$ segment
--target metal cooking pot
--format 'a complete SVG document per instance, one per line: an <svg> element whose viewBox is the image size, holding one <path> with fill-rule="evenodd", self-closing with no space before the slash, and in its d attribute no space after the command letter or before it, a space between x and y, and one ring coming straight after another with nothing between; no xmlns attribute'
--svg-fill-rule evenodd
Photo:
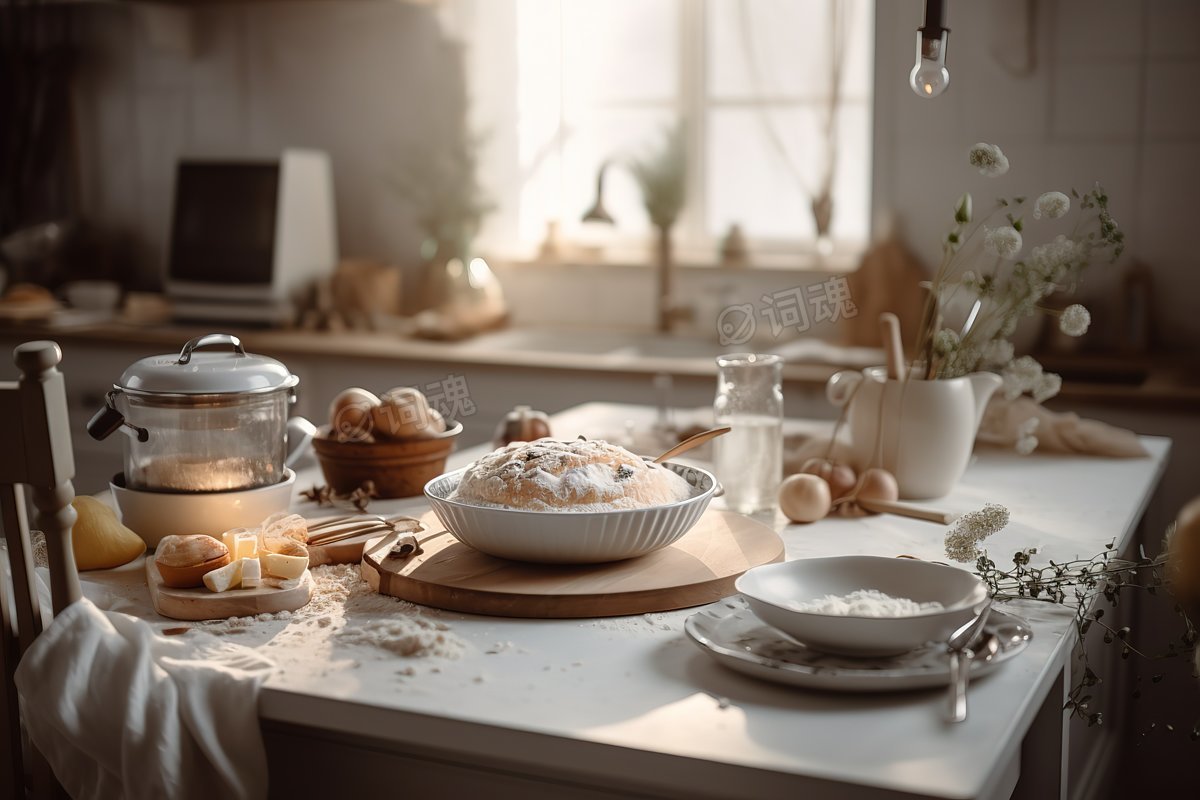
<svg viewBox="0 0 1200 800"><path fill-rule="evenodd" d="M284 479L284 469L300 457L311 440L316 427L301 417L288 418L288 409L295 401L298 378L276 359L246 353L237 337L226 334L211 334L190 340L178 355L168 354L141 359L129 367L106 396L105 404L86 425L90 436L101 441L120 429L124 434L124 475L127 488L171 492L202 492L244 490L271 485ZM201 353L201 349L225 344L233 350Z"/></svg>

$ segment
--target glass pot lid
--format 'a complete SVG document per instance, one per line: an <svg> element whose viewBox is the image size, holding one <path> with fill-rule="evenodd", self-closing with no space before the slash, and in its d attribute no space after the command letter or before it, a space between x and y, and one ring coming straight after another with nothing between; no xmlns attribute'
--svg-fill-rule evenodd
<svg viewBox="0 0 1200 800"><path fill-rule="evenodd" d="M282 362L271 358L247 353L236 336L225 334L210 334L190 340L178 355L170 354L143 358L126 369L115 388L136 394L198 395L258 393L294 387L299 381ZM224 344L233 348L228 351L199 352L203 348Z"/></svg>

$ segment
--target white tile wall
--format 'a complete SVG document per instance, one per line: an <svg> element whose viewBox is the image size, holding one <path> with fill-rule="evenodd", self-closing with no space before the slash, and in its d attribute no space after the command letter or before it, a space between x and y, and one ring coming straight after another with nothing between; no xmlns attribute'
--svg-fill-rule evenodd
<svg viewBox="0 0 1200 800"><path fill-rule="evenodd" d="M454 121L459 53L447 46L432 9L418 4L366 3L231 4L189 11L193 48L186 52L154 45L135 4L98 4L76 8L89 49L88 65L76 97L86 213L100 224L138 234L142 283L155 283L163 263L176 164L180 157L267 158L292 145L325 149L333 158L341 251L348 256L373 256L416 268L421 238L405 200L398 196L391 181L414 142L435 140Z"/></svg>
<svg viewBox="0 0 1200 800"><path fill-rule="evenodd" d="M1194 58L1183 60L1156 60L1148 63L1146 95L1146 135L1150 140L1167 139L1184 139L1194 141L1200 138L1200 52ZM1200 41L1200 24L1197 24L1196 37Z"/></svg>
<svg viewBox="0 0 1200 800"><path fill-rule="evenodd" d="M894 216L917 254L934 264L951 204L966 189L981 203L998 194L1105 183L1128 238L1128 258L1145 260L1159 277L1162 328L1178 341L1200 342L1200 323L1183 288L1194 291L1200 270L1189 229L1200 156L1200 3L1195 0L1066 0L1033 4L1030 46L1037 68L1030 74L1010 74L991 53L1023 45L1021 25L1010 18L1011 0L978 0L951 4L950 92L933 102L921 102L906 86L922 4L917 0L879 0L877 12L877 130L874 204L879 222ZM90 217L117 230L137 232L150 281L162 262L175 160L182 155L268 156L289 145L321 146L333 155L342 253L383 258L407 265L407 286L419 286L418 232L408 205L391 187L403 155L454 123L462 55L447 45L432 8L419 4L365 3L229 4L193 11L193 52L179 53L152 46L132 4L92 4L77 9L89 52L78 95L82 193ZM651 271L620 270L610 273L505 274L520 317L528 321L620 320L643 325L654 315ZM715 287L727 282L762 294L809 278L699 271L680 277L679 292L694 305L714 304ZM966 147L978 140L995 141L1011 156L1014 170L997 183L959 166ZM589 302L572 311L553 301L558 290L585 294ZM1088 286L1114 304L1112 284L1099 277ZM511 132L499 131L490 146L511 146ZM473 57L487 58L486 38ZM493 35L505 35L501 18Z"/></svg>
<svg viewBox="0 0 1200 800"><path fill-rule="evenodd" d="M1106 321L1119 302L1120 268L1136 259L1147 263L1157 276L1159 328L1171 345L1200 348L1200 322L1191 305L1200 285L1200 256L1190 241L1200 160L1200 3L1193 0L1070 0L1034 4L1034 26L1030 29L1037 67L1029 76L1009 74L993 56L992 20L1013 7L1009 0L987 0L952 4L949 66L952 77L950 91L932 103L920 100L897 78L911 67L913 30L920 23L920 1L878 2L877 51L879 96L874 203L881 217L892 212L915 251L929 264L936 264L950 204L964 189L974 193L977 212L993 195L1087 187L1099 180L1109 192L1113 214L1127 234L1127 254L1116 268L1103 266L1091 272L1083 291L1098 311L1093 338L1118 335ZM991 181L972 174L961 159L967 147L979 139L1001 145L1013 164L1008 176ZM1011 45L1013 32L1006 27L1003 38Z"/></svg>
<svg viewBox="0 0 1200 800"><path fill-rule="evenodd" d="M1193 0L1153 0L1149 21L1149 52L1152 57L1169 57L1200 58L1200 4Z"/></svg>

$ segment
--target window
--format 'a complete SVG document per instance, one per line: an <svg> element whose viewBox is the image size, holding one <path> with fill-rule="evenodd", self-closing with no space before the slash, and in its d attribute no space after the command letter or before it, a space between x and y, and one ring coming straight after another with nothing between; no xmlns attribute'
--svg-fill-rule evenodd
<svg viewBox="0 0 1200 800"><path fill-rule="evenodd" d="M511 29L512 69L497 69L497 43L474 55L474 94L495 116L509 113L511 120L481 118L481 127L491 132L512 129L501 141L489 141L485 180L502 210L485 226L482 244L490 251L529 257L546 237L548 222L555 222L566 242L605 248L605 256L619 258L622 251L643 255L651 226L632 175L621 164L658 152L673 125L684 125L688 168L687 204L674 230L677 251L684 260L711 261L720 240L734 223L740 225L755 252L802 253L817 245L812 199L821 189L830 142L834 142L832 241L861 246L869 232L873 0L510 0L508 25L480 25L474 41ZM595 200L597 173L607 161L604 200L617 225L601 226L580 221ZM834 63L840 63L839 93L834 92Z"/></svg>

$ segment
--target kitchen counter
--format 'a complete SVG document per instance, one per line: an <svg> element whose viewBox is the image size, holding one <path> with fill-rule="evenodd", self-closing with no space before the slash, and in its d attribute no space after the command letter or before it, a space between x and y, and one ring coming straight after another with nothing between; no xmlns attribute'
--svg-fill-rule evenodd
<svg viewBox="0 0 1200 800"><path fill-rule="evenodd" d="M593 798L617 796L689 797L954 798L1056 797L1065 792L1067 755L1063 703L1075 637L1069 609L1027 601L1007 607L1030 620L1036 635L1027 650L995 673L972 684L969 720L952 728L942 721L944 692L935 690L864 696L810 692L759 682L722 669L686 639L681 626L691 610L605 620L523 620L430 612L468 643L467 653L455 660L405 659L339 643L328 629L291 630L286 620L261 623L236 640L279 658L281 667L261 691L260 708L273 765L272 792L345 794L401 788L407 792L446 796ZM956 513L998 501L1012 510L1011 525L986 543L998 555L1037 545L1040 560L1091 556L1111 540L1128 546L1166 463L1170 440L1144 437L1150 458L1125 460L1015 454L992 450L979 452L956 490L937 505ZM804 527L768 516L785 541L788 559L839 554L911 555L942 560L944 527L890 516L826 520ZM650 408L591 403L552 418L554 430L600 437L622 429L627 420L650 421ZM371 511L420 513L426 506L421 498L373 503ZM283 770L308 750L322 754L320 770ZM449 467L462 465L483 452L479 447L455 454ZM309 470L297 482L303 489L315 476Z"/></svg>
<svg viewBox="0 0 1200 800"><path fill-rule="evenodd" d="M716 374L712 360L718 354L752 346L722 347L715 340L642 331L616 331L527 328L510 328L458 342L431 341L370 332L324 332L262 329L229 331L241 337L248 350L282 358L333 358L344 360L424 362L460 366L500 367L632 375L666 374L708 378ZM1048 370L1063 373L1063 390L1051 405L1069 409L1074 402L1126 408L1192 412L1200 405L1200 358L1191 355L1137 356L1073 355L1038 355ZM225 327L182 325L140 326L116 323L69 327L7 324L0 326L0 339L16 342L45 337L69 345L138 347L143 355L176 350L189 339ZM882 363L882 350L843 347L812 339L786 341L767 349L785 356L784 382L820 389L831 374L842 368L856 368Z"/></svg>
<svg viewBox="0 0 1200 800"><path fill-rule="evenodd" d="M49 338L66 345L70 343L136 345L147 348L146 355L177 350L189 339L218 330L239 336L247 350L285 359L290 356L330 356L342 359L387 359L475 365L527 367L560 370L652 374L663 372L709 377L715 375L714 356L735 350L706 339L635 331L623 332L527 328L506 329L455 342L433 341L372 332L321 332L298 330L239 330L217 325L148 327L112 323L76 327L0 326L0 337L23 340ZM785 358L784 379L822 384L837 368L866 366L881 362L882 351L870 348L845 348L825 344L817 340L801 340L782 344L780 349Z"/></svg>

